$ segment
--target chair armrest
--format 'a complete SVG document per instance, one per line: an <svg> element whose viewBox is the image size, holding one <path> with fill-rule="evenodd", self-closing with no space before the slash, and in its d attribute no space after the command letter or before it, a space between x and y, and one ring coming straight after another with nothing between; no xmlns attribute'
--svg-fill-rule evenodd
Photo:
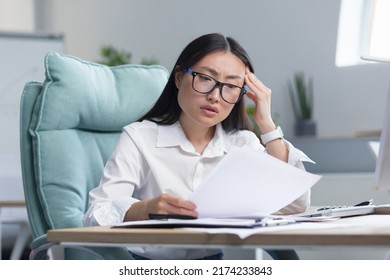
<svg viewBox="0 0 390 280"><path fill-rule="evenodd" d="M95 259L118 260L132 260L132 257L126 248L108 247L94 247L73 246L66 247L66 259ZM47 241L47 234L46 234L34 239L30 245L31 251L29 258L31 260L41 260L48 259L47 250L54 244Z"/></svg>
<svg viewBox="0 0 390 280"><path fill-rule="evenodd" d="M47 251L50 246L52 246L52 243L49 243L47 240L47 235L45 234L43 235L38 237L34 239L33 240L30 245L31 253L30 251L29 259L32 260L40 260L47 259Z"/></svg>

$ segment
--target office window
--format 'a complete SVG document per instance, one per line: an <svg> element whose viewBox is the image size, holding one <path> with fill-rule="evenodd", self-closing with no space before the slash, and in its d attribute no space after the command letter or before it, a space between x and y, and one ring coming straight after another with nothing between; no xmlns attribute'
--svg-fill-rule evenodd
<svg viewBox="0 0 390 280"><path fill-rule="evenodd" d="M372 19L370 28L369 49L368 51L370 55L380 57L390 57L390 0L373 0L372 14L371 15Z"/></svg>
<svg viewBox="0 0 390 280"><path fill-rule="evenodd" d="M356 65L361 63L360 55L367 52L368 46L366 38L369 31L368 25L371 7L371 0L341 0L338 29L336 55L336 66L340 67Z"/></svg>
<svg viewBox="0 0 390 280"><path fill-rule="evenodd" d="M341 0L339 20L336 55L336 66L340 67L357 65L366 63L360 59L361 55L381 56L390 57L390 38L389 34L390 18L390 0Z"/></svg>

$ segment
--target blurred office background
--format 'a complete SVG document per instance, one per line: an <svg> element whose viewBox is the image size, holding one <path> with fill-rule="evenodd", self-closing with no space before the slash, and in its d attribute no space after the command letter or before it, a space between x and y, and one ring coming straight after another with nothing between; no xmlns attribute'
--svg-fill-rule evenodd
<svg viewBox="0 0 390 280"><path fill-rule="evenodd" d="M316 166L307 165L308 170L325 175L323 179L313 188L313 204L348 204L371 198L378 204L390 201L388 194L371 189L375 160L366 143L371 140L378 140L384 114L384 108L390 86L390 64L368 63L361 60L359 55L372 54L368 41L372 36L370 29L372 25L373 1L359 0L212 0L66 0L0 0L0 32L54 34L63 36L64 52L86 60L100 61L100 48L107 44L132 53L132 63L140 63L143 58L155 58L170 71L183 47L194 38L205 33L219 32L237 39L246 49L252 58L257 75L273 92L273 113L288 139L303 150L317 162ZM316 135L308 137L296 137L294 130L295 120L288 90L288 84L299 70L314 80L314 103L313 118L318 126ZM343 253L325 250L318 252L304 250L300 253L306 258L344 258ZM382 258L383 252L379 250L363 255L347 252L345 258Z"/></svg>

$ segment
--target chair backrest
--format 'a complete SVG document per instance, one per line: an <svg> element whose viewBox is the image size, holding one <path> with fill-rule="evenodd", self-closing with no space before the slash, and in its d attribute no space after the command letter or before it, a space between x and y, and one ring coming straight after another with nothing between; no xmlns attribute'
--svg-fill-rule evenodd
<svg viewBox="0 0 390 280"><path fill-rule="evenodd" d="M113 149L124 126L136 120L149 110L161 93L167 81L168 73L166 69L160 66L125 65L114 67L110 67L81 60L75 57L49 52L45 57L46 79L43 83L31 82L26 84L21 101L21 111L20 126L22 171L27 209L34 239L46 233L48 229L53 229L82 226L83 216L87 208L89 191L98 185L106 161Z"/></svg>

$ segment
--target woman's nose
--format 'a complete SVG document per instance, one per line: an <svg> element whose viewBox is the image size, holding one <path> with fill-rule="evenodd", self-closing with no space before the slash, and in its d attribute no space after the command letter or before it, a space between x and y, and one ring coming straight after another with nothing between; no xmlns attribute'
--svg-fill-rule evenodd
<svg viewBox="0 0 390 280"><path fill-rule="evenodd" d="M220 97L221 89L220 87L215 87L211 92L207 94L207 100L209 100L215 102L219 102Z"/></svg>

